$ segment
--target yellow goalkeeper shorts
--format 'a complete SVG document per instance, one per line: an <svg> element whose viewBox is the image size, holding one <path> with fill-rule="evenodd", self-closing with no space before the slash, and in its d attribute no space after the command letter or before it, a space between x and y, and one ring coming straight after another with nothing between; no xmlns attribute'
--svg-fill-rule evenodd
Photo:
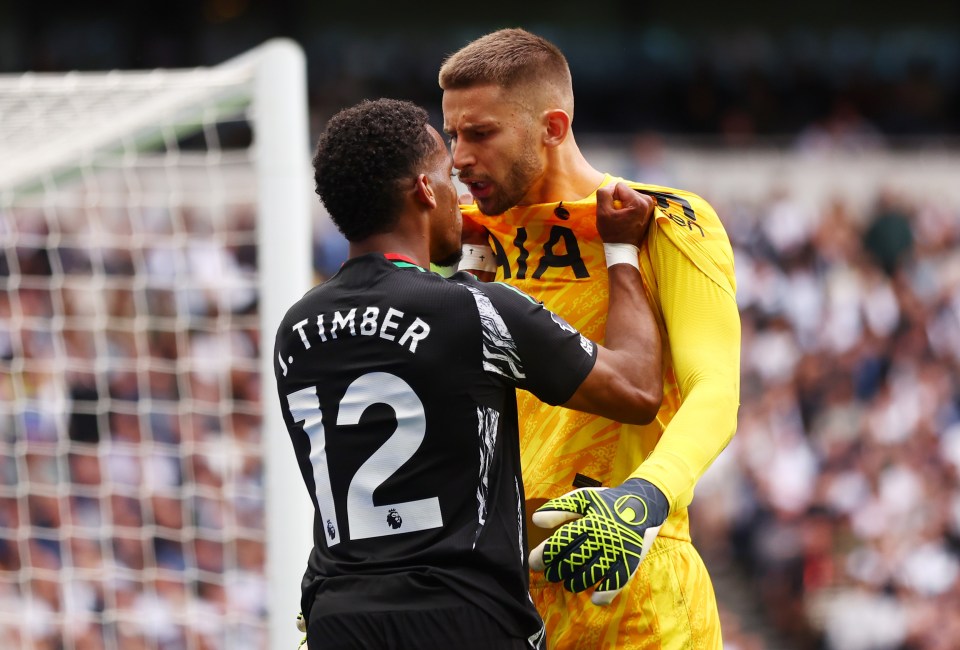
<svg viewBox="0 0 960 650"><path fill-rule="evenodd" d="M590 601L590 591L577 594L566 591L561 584L548 583L541 573L532 573L531 592L535 604L546 622L548 650L722 650L720 622L714 590L709 576L701 558L690 542L659 538L626 588L606 607L595 606Z"/></svg>

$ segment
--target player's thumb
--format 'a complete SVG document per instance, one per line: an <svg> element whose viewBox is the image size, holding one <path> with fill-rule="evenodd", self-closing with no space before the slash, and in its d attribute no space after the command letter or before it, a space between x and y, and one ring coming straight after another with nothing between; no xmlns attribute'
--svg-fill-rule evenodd
<svg viewBox="0 0 960 650"><path fill-rule="evenodd" d="M541 528L554 528L572 520L580 518L582 515L577 512L573 512L565 510L547 510L551 502L549 502L533 513L531 518L534 524Z"/></svg>
<svg viewBox="0 0 960 650"><path fill-rule="evenodd" d="M562 524L585 515L589 508L590 499L587 495L588 491L597 488L580 488L561 496L551 499L538 508L532 515L531 519L536 526L543 528L554 528Z"/></svg>
<svg viewBox="0 0 960 650"><path fill-rule="evenodd" d="M598 589L593 592L591 599L592 604L603 607L609 605L616 597L622 591L623 587L605 591L603 591Z"/></svg>
<svg viewBox="0 0 960 650"><path fill-rule="evenodd" d="M530 568L535 571L542 572L545 570L545 565L543 558L544 548L550 538L546 539L530 552L529 561Z"/></svg>

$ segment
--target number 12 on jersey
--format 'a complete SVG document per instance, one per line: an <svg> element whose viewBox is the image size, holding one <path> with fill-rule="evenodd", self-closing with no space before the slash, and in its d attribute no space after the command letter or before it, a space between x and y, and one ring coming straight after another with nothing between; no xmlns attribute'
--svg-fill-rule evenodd
<svg viewBox="0 0 960 650"><path fill-rule="evenodd" d="M389 373L373 372L358 377L348 387L340 404L336 424L338 428L358 424L364 411L375 404L385 404L394 410L397 423L396 430L359 468L350 481L346 496L346 514L349 527L349 539L363 539L418 531L441 527L443 523L438 496L406 502L374 505L374 491L411 458L422 444L426 430L426 419L422 402L412 388L402 379ZM295 423L302 426L310 441L310 458L313 469L317 501L330 546L338 544L342 539L329 472L326 438L316 387L308 387L287 395L287 405Z"/></svg>

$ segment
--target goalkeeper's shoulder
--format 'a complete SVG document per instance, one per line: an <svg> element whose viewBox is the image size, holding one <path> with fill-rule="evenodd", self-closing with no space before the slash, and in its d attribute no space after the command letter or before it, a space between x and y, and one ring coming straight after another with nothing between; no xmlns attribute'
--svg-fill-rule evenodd
<svg viewBox="0 0 960 650"><path fill-rule="evenodd" d="M651 236L667 238L688 256L698 259L704 255L714 264L726 269L732 269L732 252L728 235L720 218L710 203L695 193L676 188L625 181L631 188L654 197L657 203L655 228L651 228Z"/></svg>
<svg viewBox="0 0 960 650"><path fill-rule="evenodd" d="M633 189L658 198L658 206L663 210L665 202L676 205L682 209L686 207L686 212L692 211L699 220L720 221L713 206L705 199L696 193L683 189L659 185L649 184L626 180L626 184Z"/></svg>

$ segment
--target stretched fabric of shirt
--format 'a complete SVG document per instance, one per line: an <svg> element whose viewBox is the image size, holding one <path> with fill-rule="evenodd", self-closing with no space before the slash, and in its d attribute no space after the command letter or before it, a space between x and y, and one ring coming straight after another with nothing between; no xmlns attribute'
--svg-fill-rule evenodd
<svg viewBox="0 0 960 650"><path fill-rule="evenodd" d="M740 322L735 299L735 282L732 251L726 233L712 207L699 196L682 190L630 182L630 186L657 199L656 215L640 253L641 274L664 342L664 400L655 422L644 426L621 424L601 417L547 406L526 392L520 395L522 469L528 502L552 498L570 490L578 473L612 486L631 476L643 477L660 487L670 501L671 513L659 536L689 540L688 510L696 482L734 434L739 403ZM595 225L596 194L579 201L516 207L497 217L483 215L473 206L462 206L465 217L488 228L498 260L497 279L511 284L534 296L592 340L603 342L608 304L608 279L601 239ZM624 180L607 175L602 185Z"/></svg>

